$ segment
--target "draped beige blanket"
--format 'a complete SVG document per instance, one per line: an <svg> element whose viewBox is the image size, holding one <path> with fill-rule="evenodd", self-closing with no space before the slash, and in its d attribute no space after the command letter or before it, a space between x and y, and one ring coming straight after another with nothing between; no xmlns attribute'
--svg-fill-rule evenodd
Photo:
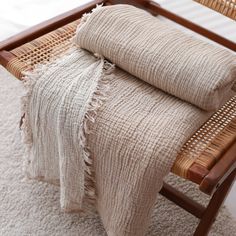
<svg viewBox="0 0 236 236"><path fill-rule="evenodd" d="M163 92L119 69L113 69L112 76L104 74L104 59L98 59L82 50L74 48L70 53L57 61L37 69L33 74L28 75L27 86L34 79L31 90L24 99L25 103L26 119L24 123L27 142L29 146L29 154L27 158L26 169L28 177L60 184L62 208L67 211L76 211L84 209L88 202L94 202L101 217L108 235L144 235L148 224L148 220L158 192L162 185L162 179L170 170L178 151L191 134L199 127L209 114L193 106ZM107 95L106 92L108 84L110 88Z"/></svg>
<svg viewBox="0 0 236 236"><path fill-rule="evenodd" d="M73 47L67 54L60 59L46 65L42 65L35 69L33 73L26 74L25 83L27 89L27 93L23 98L23 110L25 114L25 121L23 124L24 138L28 148L28 154L26 160L26 173L29 178L34 178L56 184L60 184L61 188L61 207L67 211L72 211L81 210L84 204L92 202L95 198L95 193L94 174L91 167L92 163L87 142L86 136L89 132L89 123L93 123L98 109L104 101L109 77L108 73L112 69L112 65L108 63L103 59L96 59L87 52Z"/></svg>
<svg viewBox="0 0 236 236"><path fill-rule="evenodd" d="M52 183L60 184L61 198L61 207L67 211L79 211L84 209L87 203L94 204L100 215L108 236L144 236L147 229L149 218L158 193L162 186L164 176L168 174L182 145L208 117L210 113L167 93L120 69L116 68L101 56L92 54L80 48L72 47L67 54L55 61L39 67L25 76L25 83L28 92L23 99L23 110L25 114L24 128L25 140L28 146L28 152L25 166L28 177L46 181ZM79 30L86 30L86 20ZM126 10L125 15L134 14ZM134 58L143 55L137 55L133 52ZM228 52L223 52L226 56Z"/></svg>

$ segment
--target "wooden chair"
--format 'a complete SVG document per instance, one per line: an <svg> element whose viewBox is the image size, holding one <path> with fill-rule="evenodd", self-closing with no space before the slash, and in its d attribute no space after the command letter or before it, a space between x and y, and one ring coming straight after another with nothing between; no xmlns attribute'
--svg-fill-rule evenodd
<svg viewBox="0 0 236 236"><path fill-rule="evenodd" d="M201 220L194 234L196 236L202 236L207 235L214 220L235 179L236 171L236 95L219 110L187 141L178 155L172 170L173 173L181 177L198 184L201 191L211 196L208 207L204 207L190 199L169 185L165 184L160 192L164 196L195 216ZM23 73L32 69L39 63L44 63L57 57L68 49L71 44L70 39L75 34L75 30L80 18L85 12L89 12L97 4L103 4L108 5L120 3L127 3L145 9L155 15L161 15L186 27L236 52L236 44L173 13L168 11L152 1L144 0L134 1L102 0L95 0L85 5L65 13L45 22L35 26L23 32L0 43L0 62L5 68L19 79L22 79Z"/></svg>

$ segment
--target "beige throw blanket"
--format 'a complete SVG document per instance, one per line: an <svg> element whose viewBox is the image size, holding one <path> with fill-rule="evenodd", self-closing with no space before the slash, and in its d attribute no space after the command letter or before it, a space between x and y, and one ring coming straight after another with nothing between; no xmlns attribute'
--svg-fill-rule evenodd
<svg viewBox="0 0 236 236"><path fill-rule="evenodd" d="M196 107L169 95L119 69L114 69L102 59L98 59L82 50L74 48L69 54L54 62L35 70L32 74L28 74L26 84L32 88L24 99L26 115L25 125L26 140L29 146L29 154L26 161L26 169L28 177L46 181L52 183L60 184L61 198L61 207L67 211L75 211L84 210L88 203L95 203L108 235L123 236L127 235L132 236L144 235L148 225L148 221L157 195L162 186L162 179L169 171L181 146L209 115ZM108 84L110 88L107 94Z"/></svg>
<svg viewBox="0 0 236 236"><path fill-rule="evenodd" d="M98 7L91 15L87 15L82 24L78 28L75 40L81 47L93 52L101 54L123 69L162 90L180 98L206 110L216 110L227 101L232 93L231 91L236 79L236 56L230 51L185 33L162 21L143 10L127 5L115 5L107 7Z"/></svg>
<svg viewBox="0 0 236 236"><path fill-rule="evenodd" d="M164 176L168 174L182 145L209 116L209 112L204 111L189 103L185 102L154 87L120 69L116 68L101 56L96 57L85 50L73 47L68 54L55 61L39 67L33 72L26 75L25 82L28 92L23 99L25 141L28 145L28 153L25 166L28 177L46 181L52 183L60 184L61 198L61 207L67 211L79 211L85 209L85 205L93 203L100 215L108 236L144 236L147 229L149 218L158 193L162 186ZM108 31L104 31L102 35L109 34L109 29L114 23L107 21ZM136 55L135 51L132 51L133 59L138 63L135 58L143 57L142 53ZM86 29L86 17L84 22L81 26L79 33ZM133 72L132 56L127 62ZM141 67L145 75L151 73L147 68ZM124 11L127 17L134 13L130 11ZM160 79L165 71L160 70ZM102 21L104 15L102 10L103 17L96 19ZM93 43L92 37L87 41ZM173 64L169 64L170 71ZM92 14L89 19L92 23ZM158 80L158 74L154 78ZM122 11L126 8L121 7Z"/></svg>
<svg viewBox="0 0 236 236"><path fill-rule="evenodd" d="M26 74L25 83L28 90L27 94L23 98L23 110L25 114L25 121L23 125L25 142L28 144L28 155L26 161L26 173L29 178L34 178L56 184L60 184L61 188L61 207L67 211L74 211L83 209L83 205L94 201L95 195L94 173L92 167L92 159L89 152L86 136L89 132L89 123L93 123L98 109L104 101L106 92L108 88L109 73L113 66L102 59L96 59L87 52L73 47L65 56L47 65L40 66L32 73Z"/></svg>

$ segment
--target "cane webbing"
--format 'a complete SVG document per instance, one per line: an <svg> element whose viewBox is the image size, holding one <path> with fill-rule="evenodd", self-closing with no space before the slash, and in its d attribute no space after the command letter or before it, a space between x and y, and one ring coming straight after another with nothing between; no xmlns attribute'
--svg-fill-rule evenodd
<svg viewBox="0 0 236 236"><path fill-rule="evenodd" d="M188 169L195 163L209 170L213 167L222 156L225 151L236 139L236 96L235 96L230 100L220 109L215 113L212 116L185 144L182 148L176 160L175 164L171 171L183 177L187 176Z"/></svg>
<svg viewBox="0 0 236 236"><path fill-rule="evenodd" d="M217 11L222 14L235 20L236 20L236 0L195 0L195 1L200 3L216 11Z"/></svg>
<svg viewBox="0 0 236 236"><path fill-rule="evenodd" d="M76 27L80 21L77 20L67 25L49 33L13 50L11 52L15 57L14 59L10 60L6 68L20 80L24 72L31 70L39 63L44 63L55 58L65 51L70 47L71 43L70 39L74 36Z"/></svg>
<svg viewBox="0 0 236 236"><path fill-rule="evenodd" d="M221 158L222 154L227 148L236 138L236 95L218 111L185 143L180 152L172 169L172 172L184 178L191 180L187 173L190 167L196 162L204 168L209 169ZM71 38L74 36L76 27L79 21L76 21L43 36L11 51L11 53L16 57L10 61L7 66L7 69L18 78L21 79L24 72L31 70L39 63L46 63L47 61L55 59L69 48L71 44Z"/></svg>

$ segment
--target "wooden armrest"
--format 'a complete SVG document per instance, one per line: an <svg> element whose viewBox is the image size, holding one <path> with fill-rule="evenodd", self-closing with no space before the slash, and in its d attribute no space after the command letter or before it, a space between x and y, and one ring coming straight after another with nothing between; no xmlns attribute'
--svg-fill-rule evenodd
<svg viewBox="0 0 236 236"><path fill-rule="evenodd" d="M201 191L209 195L213 194L216 191L232 172L236 170L236 140L235 140L227 150L226 149L224 154L219 161L210 171L203 179L199 187Z"/></svg>

